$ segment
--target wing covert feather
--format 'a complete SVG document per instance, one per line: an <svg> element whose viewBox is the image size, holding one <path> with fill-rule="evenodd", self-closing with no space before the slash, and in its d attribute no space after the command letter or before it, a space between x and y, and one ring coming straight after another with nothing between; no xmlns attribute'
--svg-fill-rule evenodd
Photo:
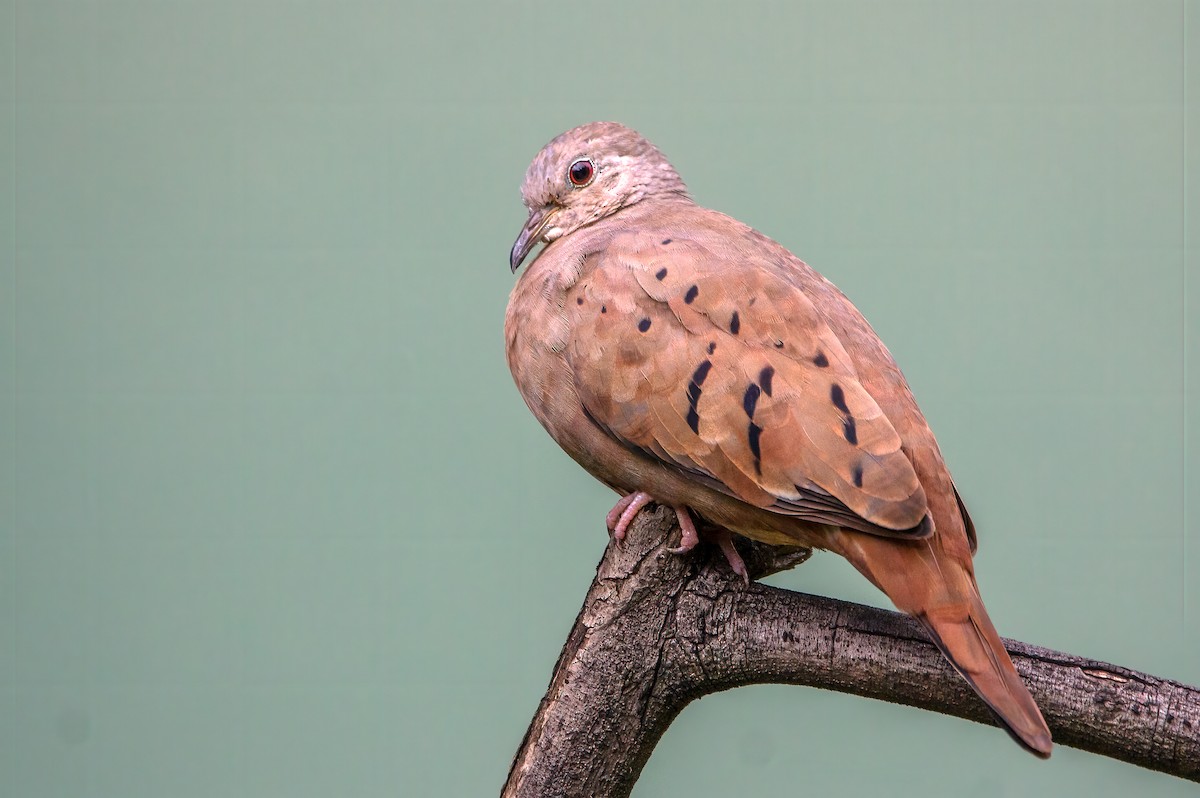
<svg viewBox="0 0 1200 798"><path fill-rule="evenodd" d="M585 257L578 282L568 291L566 312L572 316L567 355L581 400L594 421L624 444L652 455L745 502L782 514L879 534L928 534L926 497L896 430L858 379L850 356L809 299L788 275L784 265L742 254L734 263L691 239L650 237L643 233L616 235L601 252Z"/></svg>

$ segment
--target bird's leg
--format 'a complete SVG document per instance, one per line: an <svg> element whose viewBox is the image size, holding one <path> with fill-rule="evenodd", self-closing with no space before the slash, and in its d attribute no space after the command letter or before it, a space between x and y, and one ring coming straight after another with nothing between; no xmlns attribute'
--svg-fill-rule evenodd
<svg viewBox="0 0 1200 798"><path fill-rule="evenodd" d="M619 542L624 539L628 528L639 511L654 500L650 495L644 492L638 491L627 495L618 501L606 516L606 524L612 535Z"/></svg>
<svg viewBox="0 0 1200 798"><path fill-rule="evenodd" d="M706 536L716 543L733 571L742 578L745 583L749 583L748 571L743 560L733 544L731 531L722 527L711 529L706 528ZM683 554L694 548L699 542L700 538L694 523L686 507L676 507L675 510L681 530L681 545L668 550L674 553Z"/></svg>

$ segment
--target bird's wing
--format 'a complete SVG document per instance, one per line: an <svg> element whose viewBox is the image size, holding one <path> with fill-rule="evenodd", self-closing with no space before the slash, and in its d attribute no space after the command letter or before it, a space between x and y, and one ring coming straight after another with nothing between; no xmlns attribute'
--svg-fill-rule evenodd
<svg viewBox="0 0 1200 798"><path fill-rule="evenodd" d="M643 230L618 233L601 251L585 256L578 280L567 294L565 311L572 321L566 354L581 402L591 420L630 449L656 458L729 495L780 514L886 536L924 536L931 532L925 493L894 427L859 381L851 358L814 306L762 238L748 237L734 250L722 235L648 236Z"/></svg>

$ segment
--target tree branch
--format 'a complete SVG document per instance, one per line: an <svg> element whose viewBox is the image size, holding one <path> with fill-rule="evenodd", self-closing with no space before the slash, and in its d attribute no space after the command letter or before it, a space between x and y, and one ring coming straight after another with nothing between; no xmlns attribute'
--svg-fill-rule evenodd
<svg viewBox="0 0 1200 798"><path fill-rule="evenodd" d="M641 513L622 546L610 544L559 658L548 689L515 757L502 798L564 796L627 797L657 742L678 713L694 698L746 684L783 683L820 687L918 707L989 724L994 723L987 708L949 666L915 621L897 613L756 584L742 585L711 546L681 557L665 550L678 531L671 510ZM1200 782L1200 689L1100 662L1008 640L1004 641L1054 734L1055 742ZM790 568L807 558L809 552L750 544L742 553L754 578Z"/></svg>

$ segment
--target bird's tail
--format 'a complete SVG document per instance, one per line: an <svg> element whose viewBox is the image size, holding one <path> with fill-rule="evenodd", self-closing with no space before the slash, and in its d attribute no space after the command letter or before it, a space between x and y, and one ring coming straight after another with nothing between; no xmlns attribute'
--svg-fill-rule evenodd
<svg viewBox="0 0 1200 798"><path fill-rule="evenodd" d="M1001 724L1020 745L1041 758L1051 756L1051 734L1035 702L1018 675L978 593L964 539L962 552L946 552L937 536L923 540L903 541L860 534L837 533L834 548L891 598L896 607L920 620L944 655L997 716Z"/></svg>

